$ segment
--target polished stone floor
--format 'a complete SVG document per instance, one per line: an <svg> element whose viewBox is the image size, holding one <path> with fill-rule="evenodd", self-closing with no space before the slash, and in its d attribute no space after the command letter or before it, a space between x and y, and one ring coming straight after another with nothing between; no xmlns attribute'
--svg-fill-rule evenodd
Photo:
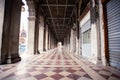
<svg viewBox="0 0 120 80"><path fill-rule="evenodd" d="M120 71L115 69L111 67L101 66L95 65L86 60L82 58L76 59L72 54L68 53L64 50L56 48L43 54L35 55L29 55L23 54L22 57L23 58L22 61L14 64L0 65L0 80L120 80Z"/></svg>

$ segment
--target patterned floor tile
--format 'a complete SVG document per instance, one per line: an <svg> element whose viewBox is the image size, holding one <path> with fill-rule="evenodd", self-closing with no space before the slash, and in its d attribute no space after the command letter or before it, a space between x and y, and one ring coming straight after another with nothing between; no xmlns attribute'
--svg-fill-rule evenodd
<svg viewBox="0 0 120 80"><path fill-rule="evenodd" d="M49 72L44 73L45 75L50 76L57 74L56 73L52 71L47 71Z"/></svg>
<svg viewBox="0 0 120 80"><path fill-rule="evenodd" d="M74 80L74 79L66 77L63 78L59 80Z"/></svg>
<svg viewBox="0 0 120 80"><path fill-rule="evenodd" d="M26 77L28 78L23 78L19 80L38 80L34 77Z"/></svg>
<svg viewBox="0 0 120 80"><path fill-rule="evenodd" d="M106 69L102 66L98 66L93 64L86 60L82 58L79 59L80 63L81 62L86 66L92 70L92 72L89 72L89 70L83 67L81 67L81 64L80 64L68 54L67 53L63 51L59 52L57 51L59 50L55 49L52 51L48 51L50 52L46 53L41 57L40 58L41 53L40 55L33 56L27 60L23 60L22 63L15 64L11 64L2 66L0 66L0 72L1 70L0 76L0 80L120 80L120 76L117 75L112 73L112 72ZM99 79L96 77L91 76L90 74L92 74L94 72L98 75L102 77L102 79ZM15 67L16 69L13 73L8 74L11 71L14 70ZM1 78L1 75L2 77L4 72L4 78ZM24 64L26 65L21 65ZM7 73L8 75L6 75ZM35 60L32 60L33 59Z"/></svg>
<svg viewBox="0 0 120 80"><path fill-rule="evenodd" d="M29 72L29 74L33 76L41 74L43 74L39 71L32 71L34 72Z"/></svg>
<svg viewBox="0 0 120 80"><path fill-rule="evenodd" d="M67 76L71 74L72 73L65 71L63 71L59 73L60 75Z"/></svg>
<svg viewBox="0 0 120 80"><path fill-rule="evenodd" d="M58 80L64 77L65 76L63 76L59 74L55 74L55 75L50 76L56 80Z"/></svg>
<svg viewBox="0 0 120 80"><path fill-rule="evenodd" d="M25 70L21 70L16 72L15 71L15 75L21 75L27 73L27 71Z"/></svg>
<svg viewBox="0 0 120 80"><path fill-rule="evenodd" d="M93 80L85 77L81 77L77 80Z"/></svg>
<svg viewBox="0 0 120 80"><path fill-rule="evenodd" d="M44 74L40 74L35 76L34 77L38 80L40 80L44 78L49 77Z"/></svg>
<svg viewBox="0 0 120 80"><path fill-rule="evenodd" d="M40 80L56 80L50 77L47 77Z"/></svg>
<svg viewBox="0 0 120 80"><path fill-rule="evenodd" d="M85 72L77 71L73 73L80 76L84 76L86 73Z"/></svg>
<svg viewBox="0 0 120 80"><path fill-rule="evenodd" d="M20 79L31 77L32 76L28 73L24 73L26 74L16 75L16 77L18 77Z"/></svg>
<svg viewBox="0 0 120 80"><path fill-rule="evenodd" d="M75 74L71 74L66 77L76 80L77 80L81 77L80 76Z"/></svg>

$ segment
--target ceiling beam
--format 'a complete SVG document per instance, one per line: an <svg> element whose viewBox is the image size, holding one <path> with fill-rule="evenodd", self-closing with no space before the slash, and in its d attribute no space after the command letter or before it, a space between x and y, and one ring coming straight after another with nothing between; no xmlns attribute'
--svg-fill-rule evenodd
<svg viewBox="0 0 120 80"><path fill-rule="evenodd" d="M46 0L46 4L47 3L50 14L51 18L52 17L52 13L50 8L49 5L48 0ZM55 31L56 34L55 25L53 19L52 18L53 27Z"/></svg>
<svg viewBox="0 0 120 80"><path fill-rule="evenodd" d="M67 7L65 7L65 12L64 10L65 14L64 12L64 19L66 15L66 11ZM63 26L65 23L65 18L63 21ZM66 0L66 6L68 2L68 1L69 0Z"/></svg>
<svg viewBox="0 0 120 80"><path fill-rule="evenodd" d="M75 7L75 4L66 4L68 5L64 4L39 4L44 7L45 6L50 6L57 7L55 6L62 7Z"/></svg>

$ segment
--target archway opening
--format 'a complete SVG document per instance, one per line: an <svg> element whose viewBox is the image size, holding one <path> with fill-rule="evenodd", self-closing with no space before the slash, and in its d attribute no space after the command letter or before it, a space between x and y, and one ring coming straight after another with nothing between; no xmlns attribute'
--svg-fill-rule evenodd
<svg viewBox="0 0 120 80"><path fill-rule="evenodd" d="M27 37L28 33L28 15L29 17L28 7L26 1L27 0L23 0L21 1L25 4L21 7L21 14L20 27L19 40L19 54L21 55L26 53L27 51L27 45L28 35Z"/></svg>

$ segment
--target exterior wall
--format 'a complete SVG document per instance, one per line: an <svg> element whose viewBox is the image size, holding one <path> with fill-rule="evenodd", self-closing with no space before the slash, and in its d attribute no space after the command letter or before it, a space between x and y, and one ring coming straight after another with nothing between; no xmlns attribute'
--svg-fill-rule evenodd
<svg viewBox="0 0 120 80"><path fill-rule="evenodd" d="M2 31L3 33L2 29L3 31L3 26L4 16L4 12L5 4L5 0L0 0L0 65L1 63L1 50L2 38Z"/></svg>

